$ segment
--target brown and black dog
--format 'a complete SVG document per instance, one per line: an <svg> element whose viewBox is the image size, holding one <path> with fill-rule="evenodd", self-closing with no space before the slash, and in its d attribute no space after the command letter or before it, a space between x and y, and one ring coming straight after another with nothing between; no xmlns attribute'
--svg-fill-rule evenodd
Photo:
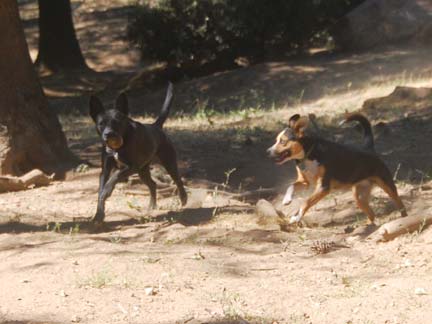
<svg viewBox="0 0 432 324"><path fill-rule="evenodd" d="M364 129L364 145L360 149L340 144L314 136L304 134L309 122L308 118L295 115L290 118L288 127L278 134L275 144L267 150L269 154L279 164L283 164L288 161L296 160L297 180L288 187L282 204L289 204L292 200L294 193L309 188L312 184L316 187L313 193L305 202L295 215L290 218L290 223L298 223L308 210L333 190L352 188L358 207L367 215L370 222L374 223L375 215L369 205L370 194L373 187L377 186L383 189L392 199L403 216L407 215L405 207L399 196L390 171L375 152L373 136L371 126L367 118L360 114L348 114L343 122L357 121Z"/></svg>

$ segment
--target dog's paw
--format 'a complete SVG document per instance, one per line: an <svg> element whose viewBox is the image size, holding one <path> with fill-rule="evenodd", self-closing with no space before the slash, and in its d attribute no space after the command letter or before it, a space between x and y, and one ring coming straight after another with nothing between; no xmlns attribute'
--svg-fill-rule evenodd
<svg viewBox="0 0 432 324"><path fill-rule="evenodd" d="M294 215L290 217L289 224L295 224L299 223L301 219L301 215L300 211L298 212Z"/></svg>
<svg viewBox="0 0 432 324"><path fill-rule="evenodd" d="M94 224L100 224L104 222L105 214L103 212L99 212L99 210L95 215L91 221Z"/></svg>
<svg viewBox="0 0 432 324"><path fill-rule="evenodd" d="M188 198L187 194L188 193L184 192L179 195L180 197L179 196L181 203L181 205L184 206L187 204Z"/></svg>
<svg viewBox="0 0 432 324"><path fill-rule="evenodd" d="M99 233L103 232L108 231L110 230L109 226L102 220L102 221L92 219L92 220L90 224L89 231L92 233Z"/></svg>

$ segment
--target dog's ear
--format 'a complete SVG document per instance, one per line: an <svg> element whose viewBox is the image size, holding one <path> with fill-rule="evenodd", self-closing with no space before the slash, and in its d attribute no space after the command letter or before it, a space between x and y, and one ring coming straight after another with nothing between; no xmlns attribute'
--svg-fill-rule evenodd
<svg viewBox="0 0 432 324"><path fill-rule="evenodd" d="M92 95L90 98L89 105L89 113L92 119L96 122L96 117L105 110L102 103L98 97Z"/></svg>
<svg viewBox="0 0 432 324"><path fill-rule="evenodd" d="M294 127L293 127L295 135L300 138L304 136L304 133L309 123L309 119L306 117L300 117L295 123Z"/></svg>
<svg viewBox="0 0 432 324"><path fill-rule="evenodd" d="M128 100L126 95L123 91L117 98L115 104L115 109L116 109L125 115L128 115L129 111L128 106Z"/></svg>
<svg viewBox="0 0 432 324"><path fill-rule="evenodd" d="M293 129L295 125L296 122L300 119L300 115L299 114L296 114L292 115L289 119L288 126Z"/></svg>

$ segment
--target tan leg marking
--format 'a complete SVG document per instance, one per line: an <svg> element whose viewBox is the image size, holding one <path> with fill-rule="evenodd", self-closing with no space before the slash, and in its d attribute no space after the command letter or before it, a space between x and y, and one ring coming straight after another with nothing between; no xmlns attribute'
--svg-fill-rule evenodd
<svg viewBox="0 0 432 324"><path fill-rule="evenodd" d="M379 178L373 178L374 182L384 191L385 191L394 202L401 213L402 218L403 217L407 216L406 208L405 207L403 203L398 194L397 189L393 190L390 186L381 179Z"/></svg>
<svg viewBox="0 0 432 324"><path fill-rule="evenodd" d="M375 218L375 214L371 208L370 209L369 202L370 195L372 188L372 183L366 180L359 183L354 186L353 187L353 191L356 202L358 207L366 214L368 218L370 223L373 224Z"/></svg>
<svg viewBox="0 0 432 324"><path fill-rule="evenodd" d="M300 209L297 214L291 217L290 222L291 223L299 222L309 209L313 206L330 193L329 189L323 187L321 181L319 181L313 194L308 198Z"/></svg>

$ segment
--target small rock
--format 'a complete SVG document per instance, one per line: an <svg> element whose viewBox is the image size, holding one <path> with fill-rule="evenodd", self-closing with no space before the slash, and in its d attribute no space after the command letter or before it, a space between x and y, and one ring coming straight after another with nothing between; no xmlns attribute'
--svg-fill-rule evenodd
<svg viewBox="0 0 432 324"><path fill-rule="evenodd" d="M376 283L372 285L371 288L375 290L376 290L382 287L384 287L387 285L384 283Z"/></svg>
<svg viewBox="0 0 432 324"><path fill-rule="evenodd" d="M59 294L61 297L66 297L69 295L67 294L66 294L64 290L61 290Z"/></svg>
<svg viewBox="0 0 432 324"><path fill-rule="evenodd" d="M71 320L72 321L70 322L77 323L81 322L81 318L79 316L75 315L74 315Z"/></svg>
<svg viewBox="0 0 432 324"><path fill-rule="evenodd" d="M279 230L282 224L284 224L283 214L279 211L268 201L264 199L260 199L256 205L256 215L258 216L256 222L261 227L268 230Z"/></svg>
<svg viewBox="0 0 432 324"><path fill-rule="evenodd" d="M144 290L146 295L149 296L156 295L156 290L152 287L146 287Z"/></svg>
<svg viewBox="0 0 432 324"><path fill-rule="evenodd" d="M415 289L415 294L418 295L427 295L427 293L425 289L423 288L419 288L421 287Z"/></svg>
<svg viewBox="0 0 432 324"><path fill-rule="evenodd" d="M410 259L406 259L403 265L403 267L412 267L414 266L411 260Z"/></svg>

